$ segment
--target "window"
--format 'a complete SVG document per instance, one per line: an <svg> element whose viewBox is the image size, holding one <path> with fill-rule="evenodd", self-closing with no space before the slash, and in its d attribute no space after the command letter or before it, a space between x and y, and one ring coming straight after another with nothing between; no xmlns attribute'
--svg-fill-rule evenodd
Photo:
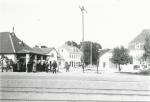
<svg viewBox="0 0 150 102"><path fill-rule="evenodd" d="M135 49L140 49L140 43L135 43Z"/></svg>

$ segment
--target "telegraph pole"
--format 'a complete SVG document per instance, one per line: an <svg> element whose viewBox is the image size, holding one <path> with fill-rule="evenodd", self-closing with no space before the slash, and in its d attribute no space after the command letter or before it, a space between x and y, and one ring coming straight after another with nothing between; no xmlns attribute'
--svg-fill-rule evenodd
<svg viewBox="0 0 150 102"><path fill-rule="evenodd" d="M84 12L87 13L87 12L84 7L84 6L81 7L79 6L80 9L82 14L82 51L83 53L82 58L82 62L83 74L84 72Z"/></svg>

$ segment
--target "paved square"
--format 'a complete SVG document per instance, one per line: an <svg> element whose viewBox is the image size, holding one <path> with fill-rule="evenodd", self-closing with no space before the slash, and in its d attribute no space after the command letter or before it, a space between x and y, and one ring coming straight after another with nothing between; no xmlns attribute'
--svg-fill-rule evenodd
<svg viewBox="0 0 150 102"><path fill-rule="evenodd" d="M129 75L117 73L101 73L97 74L93 72L87 72L83 73L80 71L73 71L71 72L64 72L55 74L42 72L38 73L10 73L12 72L4 73L0 73L0 101L3 102L37 102L43 102L47 101L47 102L51 101L58 102L98 102L122 102L120 101L127 102L150 102L150 77L148 76L134 75Z"/></svg>

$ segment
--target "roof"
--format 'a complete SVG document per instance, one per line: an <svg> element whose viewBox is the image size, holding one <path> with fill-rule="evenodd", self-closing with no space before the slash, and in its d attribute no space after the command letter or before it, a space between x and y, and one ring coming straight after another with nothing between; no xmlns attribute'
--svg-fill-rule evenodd
<svg viewBox="0 0 150 102"><path fill-rule="evenodd" d="M112 52L112 50L108 49L102 49L99 54L99 57L103 56L104 54L108 52Z"/></svg>
<svg viewBox="0 0 150 102"><path fill-rule="evenodd" d="M130 43L145 43L145 39L149 36L150 36L150 29L146 29L144 30L131 41Z"/></svg>
<svg viewBox="0 0 150 102"><path fill-rule="evenodd" d="M74 46L70 46L65 44L63 45L59 48L64 48L65 49L70 53L83 53L80 51L81 50Z"/></svg>
<svg viewBox="0 0 150 102"><path fill-rule="evenodd" d="M54 49L56 48L41 48L41 50L45 53L43 54L48 54L50 52Z"/></svg>
<svg viewBox="0 0 150 102"><path fill-rule="evenodd" d="M135 44L141 44L138 46L141 46L140 49L143 49L145 43L145 39L149 37L150 37L150 29L146 29L144 30L138 35L130 42L129 41L128 48L131 49L135 49Z"/></svg>
<svg viewBox="0 0 150 102"><path fill-rule="evenodd" d="M37 47L33 47L34 50L43 54L44 54L43 50L41 48Z"/></svg>
<svg viewBox="0 0 150 102"><path fill-rule="evenodd" d="M31 53L42 54L42 53L37 51L33 49L17 37L14 33L6 32L0 32L0 53L5 53L3 54L10 53L8 54L17 53Z"/></svg>
<svg viewBox="0 0 150 102"><path fill-rule="evenodd" d="M43 54L47 54L53 50L54 49L56 48L45 48L33 47L33 49Z"/></svg>
<svg viewBox="0 0 150 102"><path fill-rule="evenodd" d="M0 35L0 53L15 53L15 52L12 45L9 34L11 33L8 32L1 32Z"/></svg>

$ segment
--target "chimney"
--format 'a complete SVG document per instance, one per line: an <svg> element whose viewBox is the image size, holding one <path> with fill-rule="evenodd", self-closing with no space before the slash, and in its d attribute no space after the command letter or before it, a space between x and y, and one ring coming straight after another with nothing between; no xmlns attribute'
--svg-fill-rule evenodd
<svg viewBox="0 0 150 102"><path fill-rule="evenodd" d="M15 36L14 30L14 26L13 25L12 32L12 36Z"/></svg>
<svg viewBox="0 0 150 102"><path fill-rule="evenodd" d="M12 32L13 34L14 32L14 27L13 25Z"/></svg>

